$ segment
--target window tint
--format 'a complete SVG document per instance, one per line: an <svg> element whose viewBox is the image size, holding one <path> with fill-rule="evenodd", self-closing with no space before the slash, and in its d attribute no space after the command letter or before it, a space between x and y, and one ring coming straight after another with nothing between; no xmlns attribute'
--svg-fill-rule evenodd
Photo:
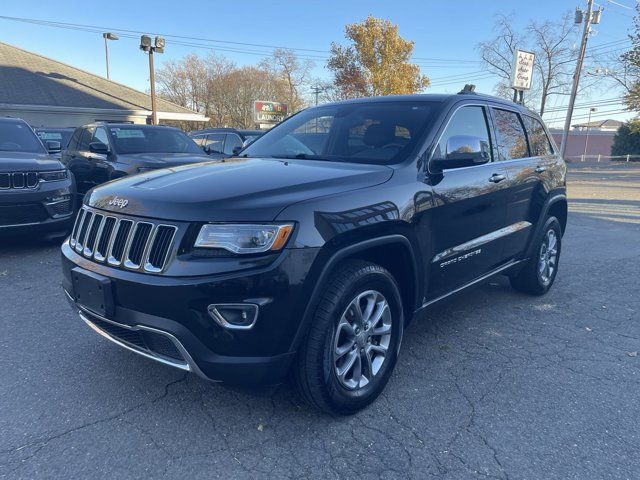
<svg viewBox="0 0 640 480"><path fill-rule="evenodd" d="M523 117L529 140L529 144L532 156L543 156L552 154L553 150L549 139L540 121L532 117L524 116Z"/></svg>
<svg viewBox="0 0 640 480"><path fill-rule="evenodd" d="M204 134L200 134L196 135L192 135L191 137L194 142L199 146L201 147L204 146L205 139L206 135Z"/></svg>
<svg viewBox="0 0 640 480"><path fill-rule="evenodd" d="M311 108L294 115L260 137L243 151L247 156L308 159L379 164L389 164L398 163L406 159L433 118L433 112L439 105L433 102L411 101L359 102Z"/></svg>
<svg viewBox="0 0 640 480"><path fill-rule="evenodd" d="M477 106L469 106L458 109L451 118L434 152L433 158L440 159L445 159L447 154L447 144L452 137L474 137L479 138L481 147L489 159L491 158L491 145L485 112L483 107Z"/></svg>
<svg viewBox="0 0 640 480"><path fill-rule="evenodd" d="M79 143L82 132L82 128L77 128L73 133L73 134L69 142L68 147L69 150L77 150L78 144Z"/></svg>
<svg viewBox="0 0 640 480"><path fill-rule="evenodd" d="M493 109L495 121L495 127L498 145L498 156L499 160L506 160L524 158L529 156L525 134L521 123L518 114L514 112L500 109Z"/></svg>
<svg viewBox="0 0 640 480"><path fill-rule="evenodd" d="M96 129L93 136L92 142L100 142L106 145L107 146L109 146L109 143L107 133L105 129L103 128L96 128Z"/></svg>
<svg viewBox="0 0 640 480"><path fill-rule="evenodd" d="M82 128L81 134L77 150L82 151L89 150L89 144L91 141L93 134L93 128Z"/></svg>
<svg viewBox="0 0 640 480"><path fill-rule="evenodd" d="M24 152L35 153L44 153L44 149L42 144L31 128L25 123L18 121L2 121L0 124L0 151Z"/></svg>
<svg viewBox="0 0 640 480"><path fill-rule="evenodd" d="M201 154L201 151L191 138L181 131L174 128L163 127L159 126L132 126L108 127L110 132L114 150L121 154L150 153L186 153Z"/></svg>
<svg viewBox="0 0 640 480"><path fill-rule="evenodd" d="M203 144L203 146L208 148L210 152L219 153L223 153L223 147L225 134L208 134Z"/></svg>
<svg viewBox="0 0 640 480"><path fill-rule="evenodd" d="M225 143L224 148L224 153L228 155L232 155L234 148L238 147L242 147L243 142L239 136L235 134L227 134Z"/></svg>

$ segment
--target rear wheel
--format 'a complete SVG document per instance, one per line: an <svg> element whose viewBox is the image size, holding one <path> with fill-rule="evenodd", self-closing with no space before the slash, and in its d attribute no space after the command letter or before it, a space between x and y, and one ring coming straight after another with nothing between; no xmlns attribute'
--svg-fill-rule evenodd
<svg viewBox="0 0 640 480"><path fill-rule="evenodd" d="M560 224L556 217L551 216L546 221L541 235L537 240L533 255L526 265L517 275L510 277L512 287L520 291L534 295L541 295L547 292L555 280L557 274L561 249L561 240L562 232Z"/></svg>
<svg viewBox="0 0 640 480"><path fill-rule="evenodd" d="M397 285L391 274L381 266L353 259L339 269L329 280L316 309L310 331L299 351L294 374L297 385L304 399L313 406L330 413L351 414L369 405L383 390L394 368L402 336L403 320L402 303Z"/></svg>

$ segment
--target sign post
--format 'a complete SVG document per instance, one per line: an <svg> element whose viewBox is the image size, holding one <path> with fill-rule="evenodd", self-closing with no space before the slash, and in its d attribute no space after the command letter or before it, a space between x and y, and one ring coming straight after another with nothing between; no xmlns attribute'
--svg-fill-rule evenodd
<svg viewBox="0 0 640 480"><path fill-rule="evenodd" d="M285 103L266 101L254 101L254 120L256 124L258 124L260 128L269 128L285 119L288 113L288 107Z"/></svg>
<svg viewBox="0 0 640 480"><path fill-rule="evenodd" d="M512 66L511 79L511 87L514 91L514 102L522 104L523 100L524 91L529 90L531 86L532 77L535 58L535 54L534 53L521 50L515 50Z"/></svg>

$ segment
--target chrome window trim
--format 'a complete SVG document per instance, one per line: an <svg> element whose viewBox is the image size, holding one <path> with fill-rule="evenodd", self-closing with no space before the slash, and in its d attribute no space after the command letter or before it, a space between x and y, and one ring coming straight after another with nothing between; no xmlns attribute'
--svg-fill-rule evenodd
<svg viewBox="0 0 640 480"><path fill-rule="evenodd" d="M508 226L473 239L469 241L453 247L448 248L434 256L432 260L432 264L450 257L478 247L524 229L533 226L529 221L520 221Z"/></svg>

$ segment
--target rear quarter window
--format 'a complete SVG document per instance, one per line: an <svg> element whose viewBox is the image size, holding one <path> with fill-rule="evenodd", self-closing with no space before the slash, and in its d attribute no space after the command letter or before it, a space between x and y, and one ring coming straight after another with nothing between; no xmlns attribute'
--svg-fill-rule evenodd
<svg viewBox="0 0 640 480"><path fill-rule="evenodd" d="M543 156L550 155L554 153L551 142L543 126L540 121L533 117L523 115L523 119L529 140L529 144L532 156Z"/></svg>

